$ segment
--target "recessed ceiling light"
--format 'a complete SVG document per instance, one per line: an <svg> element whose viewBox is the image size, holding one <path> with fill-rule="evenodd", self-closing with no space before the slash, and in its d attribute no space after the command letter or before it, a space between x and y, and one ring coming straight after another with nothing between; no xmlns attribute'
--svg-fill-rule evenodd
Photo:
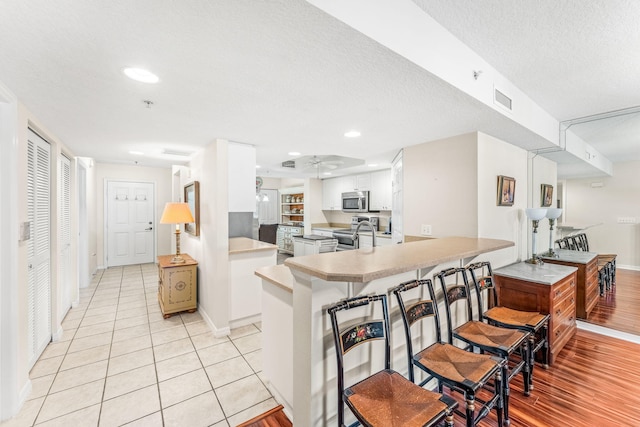
<svg viewBox="0 0 640 427"><path fill-rule="evenodd" d="M330 172L325 172L322 174L327 175L332 175L332 173Z"/></svg>
<svg viewBox="0 0 640 427"><path fill-rule="evenodd" d="M379 165L377 164L371 163L373 164L368 164L369 167L376 167Z"/></svg>
<svg viewBox="0 0 640 427"><path fill-rule="evenodd" d="M135 155L144 155L144 153L140 151L129 151L130 154Z"/></svg>
<svg viewBox="0 0 640 427"><path fill-rule="evenodd" d="M255 168L258 169L262 167L260 165L256 165Z"/></svg>
<svg viewBox="0 0 640 427"><path fill-rule="evenodd" d="M140 82L149 83L157 83L159 80L158 76L146 70L138 68L125 68L123 71L125 75L132 79Z"/></svg>
<svg viewBox="0 0 640 427"><path fill-rule="evenodd" d="M361 134L360 132L355 130L352 130L345 133L344 136L350 138L355 138L361 136Z"/></svg>
<svg viewBox="0 0 640 427"><path fill-rule="evenodd" d="M289 152L288 155L291 156L298 156L302 153L293 151L291 152Z"/></svg>

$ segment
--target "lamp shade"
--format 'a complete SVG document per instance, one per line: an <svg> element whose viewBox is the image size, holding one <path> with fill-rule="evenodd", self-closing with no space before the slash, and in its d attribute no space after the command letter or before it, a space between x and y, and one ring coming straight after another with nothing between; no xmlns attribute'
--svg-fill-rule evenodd
<svg viewBox="0 0 640 427"><path fill-rule="evenodd" d="M531 220L540 220L546 216L547 210L546 208L527 208L525 211L527 217Z"/></svg>
<svg viewBox="0 0 640 427"><path fill-rule="evenodd" d="M563 210L560 208L549 208L548 210L547 208L546 217L549 219L556 219L561 215Z"/></svg>
<svg viewBox="0 0 640 427"><path fill-rule="evenodd" d="M195 221L191 213L190 206L186 203L176 203L168 202L165 206L160 222L160 223L165 224L169 224L190 223Z"/></svg>

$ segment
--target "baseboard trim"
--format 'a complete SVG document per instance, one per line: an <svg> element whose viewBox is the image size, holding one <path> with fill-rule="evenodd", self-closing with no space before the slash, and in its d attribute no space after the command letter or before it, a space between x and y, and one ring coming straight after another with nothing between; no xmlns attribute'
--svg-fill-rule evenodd
<svg viewBox="0 0 640 427"><path fill-rule="evenodd" d="M198 309L198 311L211 330L214 335L214 337L219 338L227 336L230 334L230 327L218 328L204 310Z"/></svg>
<svg viewBox="0 0 640 427"><path fill-rule="evenodd" d="M52 335L52 341L55 342L59 341L63 335L64 330L61 325L60 325L56 331Z"/></svg>
<svg viewBox="0 0 640 427"><path fill-rule="evenodd" d="M578 329L584 330L596 333L610 337L619 339L638 344L640 344L640 337L631 333L623 332L615 330L598 325L593 324L581 321L576 322Z"/></svg>
<svg viewBox="0 0 640 427"><path fill-rule="evenodd" d="M640 271L640 266L627 265L623 265L617 264L616 267L618 269L630 270L635 271Z"/></svg>
<svg viewBox="0 0 640 427"><path fill-rule="evenodd" d="M229 323L230 328L233 329L248 325L262 321L261 320L261 314L251 316L231 321Z"/></svg>

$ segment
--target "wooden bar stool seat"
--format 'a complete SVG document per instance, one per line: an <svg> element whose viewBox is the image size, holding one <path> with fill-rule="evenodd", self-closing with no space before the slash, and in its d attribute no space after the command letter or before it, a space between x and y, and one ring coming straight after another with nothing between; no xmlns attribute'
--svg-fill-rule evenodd
<svg viewBox="0 0 640 427"><path fill-rule="evenodd" d="M365 425L378 426L394 426L419 427L436 424L435 420L440 420L449 406L441 401L442 395L429 391L417 386L395 371L389 370L383 370L344 390L346 402L358 419L367 421Z"/></svg>
<svg viewBox="0 0 640 427"><path fill-rule="evenodd" d="M331 320L337 363L337 373L336 380L338 389L337 424L341 427L345 425L344 405L348 406L357 420L350 426L402 426L413 427L434 426L444 421L447 427L454 427L453 412L458 404L453 398L424 389L390 368L390 344L389 333L390 329L387 302L387 295L358 296L341 301L326 308ZM344 356L354 349L359 349L356 356L350 358L360 365L349 365L349 376L355 375L366 377L345 388ZM372 365L374 361L384 362L383 369L376 371ZM338 323L338 312L348 312L343 315L343 321ZM375 351L384 354L384 358L376 356Z"/></svg>
<svg viewBox="0 0 640 427"><path fill-rule="evenodd" d="M466 427L474 427L495 408L499 427L503 426L503 399L504 389L502 375L506 361L500 357L469 352L448 343L442 342L441 325L435 294L431 279L407 281L391 289L397 298L404 325L407 351L409 379L415 383L414 365L428 375L418 385L423 386L436 378L440 393L446 386L450 391L464 394L465 412L455 411L466 418ZM414 330L419 330L421 337L435 336L430 345L415 354L413 350L412 325ZM485 400L477 398L478 393L482 388L489 393ZM405 303L405 296L411 293L419 298ZM425 287L429 289L429 295L421 296Z"/></svg>

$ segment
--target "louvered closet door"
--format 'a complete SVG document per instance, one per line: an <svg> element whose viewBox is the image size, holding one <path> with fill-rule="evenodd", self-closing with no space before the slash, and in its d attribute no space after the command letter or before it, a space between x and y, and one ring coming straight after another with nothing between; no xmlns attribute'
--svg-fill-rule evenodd
<svg viewBox="0 0 640 427"><path fill-rule="evenodd" d="M58 266L59 277L60 281L59 286L61 299L59 314L62 319L71 306L72 294L71 261L71 163L69 159L63 155L60 160L59 203L59 213L60 211L59 226L60 252Z"/></svg>
<svg viewBox="0 0 640 427"><path fill-rule="evenodd" d="M33 366L51 338L51 310L50 235L50 163L51 153L50 144L29 129L28 143L27 188L28 219L31 226L31 238L27 241L28 261L28 350L29 366Z"/></svg>

